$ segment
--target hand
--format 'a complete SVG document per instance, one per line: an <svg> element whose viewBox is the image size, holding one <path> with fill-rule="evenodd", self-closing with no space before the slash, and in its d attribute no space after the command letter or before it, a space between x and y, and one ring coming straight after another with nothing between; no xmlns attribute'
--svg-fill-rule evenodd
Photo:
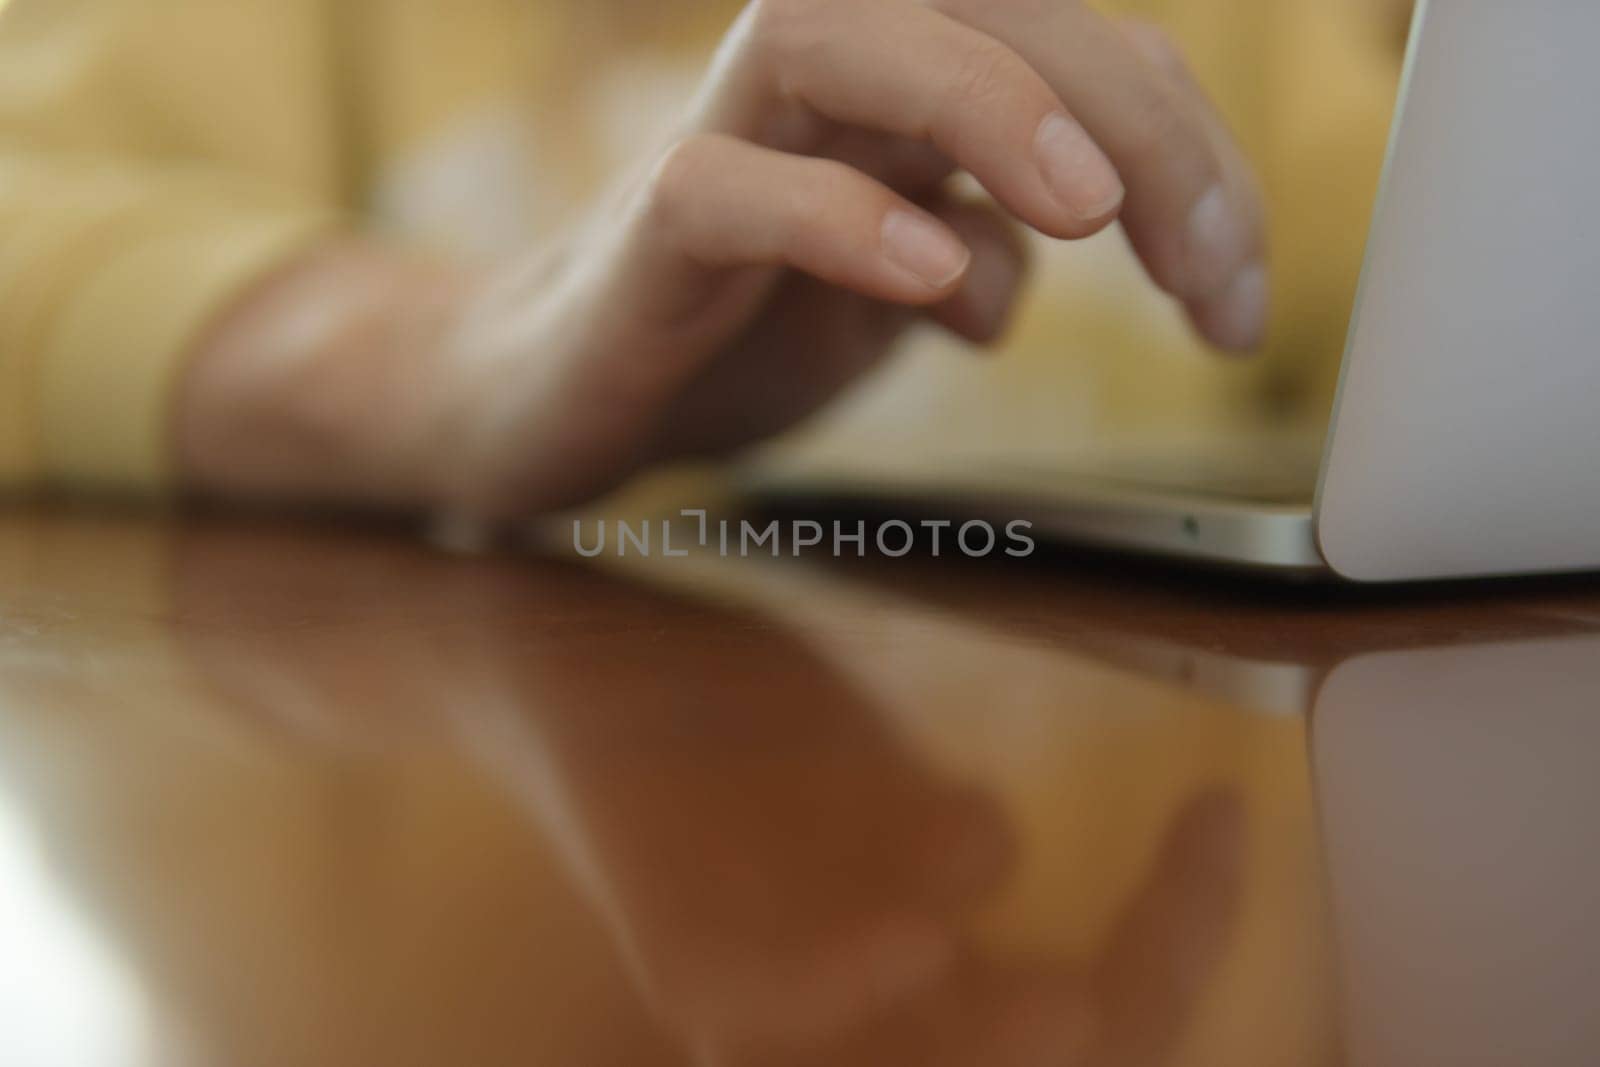
<svg viewBox="0 0 1600 1067"><path fill-rule="evenodd" d="M179 437L191 480L222 493L317 495L450 507L481 515L530 515L598 495L651 461L730 450L793 425L878 361L918 313L980 343L1001 333L1025 268L1015 220L1056 239L1084 238L1120 219L1155 282L1184 302L1200 331L1222 347L1250 348L1261 338L1267 303L1260 199L1249 166L1159 30L1110 22L1078 0L756 0L731 29L679 140L637 179L624 183L563 252L490 277L442 276L398 265L376 249L334 250L263 288L219 328L188 379ZM993 201L960 201L945 188L956 170L972 174ZM284 359L282 352L320 336L317 354Z"/></svg>

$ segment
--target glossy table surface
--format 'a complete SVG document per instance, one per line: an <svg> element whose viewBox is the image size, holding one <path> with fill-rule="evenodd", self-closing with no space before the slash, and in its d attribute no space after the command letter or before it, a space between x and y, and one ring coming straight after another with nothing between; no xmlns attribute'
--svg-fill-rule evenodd
<svg viewBox="0 0 1600 1067"><path fill-rule="evenodd" d="M1592 580L1387 592L1268 588L1065 553L1025 562L658 559L587 564L568 552L450 556L396 530L267 520L12 512L0 513L0 1064L11 1065L1032 1065L1571 1065L1600 1063L1600 585Z"/></svg>

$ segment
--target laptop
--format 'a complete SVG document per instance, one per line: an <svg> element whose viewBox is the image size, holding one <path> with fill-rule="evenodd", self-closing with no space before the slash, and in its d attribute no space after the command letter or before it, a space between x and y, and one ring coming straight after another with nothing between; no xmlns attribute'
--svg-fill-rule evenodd
<svg viewBox="0 0 1600 1067"><path fill-rule="evenodd" d="M1600 35L1600 5L1590 0L1422 0L1417 7L1399 100L1332 416L1324 437L1309 441L1239 440L1221 462L1209 453L1060 468L1048 462L1004 468L992 463L889 483L840 472L792 471L755 478L761 497L791 502L800 496L902 508L932 503L974 517L1032 521L1036 535L1290 577L1331 577L1357 582L1426 581L1600 569L1600 69L1592 50Z"/></svg>

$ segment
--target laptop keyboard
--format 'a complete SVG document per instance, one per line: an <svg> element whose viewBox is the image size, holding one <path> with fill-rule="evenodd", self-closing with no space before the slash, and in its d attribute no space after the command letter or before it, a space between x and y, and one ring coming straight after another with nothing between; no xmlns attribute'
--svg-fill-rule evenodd
<svg viewBox="0 0 1600 1067"><path fill-rule="evenodd" d="M1068 479L1080 483L1088 481L1107 486L1238 500L1271 505L1294 506L1309 504L1314 497L1320 465L1320 456L1303 450L1279 450L1246 454L1211 455L1195 452L1181 454L1108 457L1083 466L1065 465L1049 469L1031 464L1027 474L1048 480Z"/></svg>

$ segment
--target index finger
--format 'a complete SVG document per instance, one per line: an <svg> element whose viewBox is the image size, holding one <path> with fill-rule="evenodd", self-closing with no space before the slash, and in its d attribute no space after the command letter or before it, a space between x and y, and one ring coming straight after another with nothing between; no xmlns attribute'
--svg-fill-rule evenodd
<svg viewBox="0 0 1600 1067"><path fill-rule="evenodd" d="M797 108L837 123L933 144L1022 220L1052 237L1079 238L1099 231L1115 219L1125 191L1110 161L1048 83L1013 48L960 21L909 0L759 0L747 9L729 39L735 60L702 118L702 127L758 140L787 151L811 151L804 122L789 124L801 133L774 133Z"/></svg>

